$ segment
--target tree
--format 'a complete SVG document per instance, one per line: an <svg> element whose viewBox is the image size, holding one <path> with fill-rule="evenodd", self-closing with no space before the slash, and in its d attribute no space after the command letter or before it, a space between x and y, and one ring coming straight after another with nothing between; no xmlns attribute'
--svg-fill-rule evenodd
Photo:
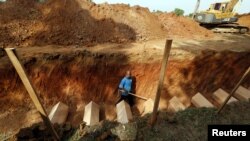
<svg viewBox="0 0 250 141"><path fill-rule="evenodd" d="M184 10L177 8L175 8L174 13L178 16L183 16L184 14Z"/></svg>
<svg viewBox="0 0 250 141"><path fill-rule="evenodd" d="M192 18L193 14L194 13L191 13L186 16Z"/></svg>

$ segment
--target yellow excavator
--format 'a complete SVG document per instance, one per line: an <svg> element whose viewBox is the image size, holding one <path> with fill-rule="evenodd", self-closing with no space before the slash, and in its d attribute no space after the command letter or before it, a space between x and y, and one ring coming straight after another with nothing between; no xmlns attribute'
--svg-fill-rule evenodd
<svg viewBox="0 0 250 141"><path fill-rule="evenodd" d="M236 17L236 7L239 6L242 1L243 0L232 0L224 2L218 2L210 5L210 7L208 10L199 12L197 13L198 8L200 3L200 0L197 0L197 2L195 10L193 15L193 19L199 23L200 23L200 25L209 29L215 32L237 33L241 33L243 34L249 32L249 28L248 27L242 26L237 23L238 19L238 17Z"/></svg>

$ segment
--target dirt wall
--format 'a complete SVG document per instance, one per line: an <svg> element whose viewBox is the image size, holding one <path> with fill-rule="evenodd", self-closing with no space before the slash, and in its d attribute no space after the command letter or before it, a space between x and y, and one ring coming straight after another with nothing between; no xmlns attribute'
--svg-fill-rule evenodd
<svg viewBox="0 0 250 141"><path fill-rule="evenodd" d="M153 63L138 63L126 62L127 57L120 54L116 55L98 54L93 54L86 51L63 55L50 55L46 54L41 58L31 58L23 60L28 73L44 104L49 105L55 104L60 100L70 105L76 105L93 100L99 103L104 103L115 104L117 97L117 87L126 70L131 70L135 79L134 92L139 95L150 98L154 98L159 78L159 73L161 64L157 61ZM171 60L167 69L165 83L162 97L165 101L174 96L179 97L185 105L190 105L190 99L195 93L200 92L210 97L211 93L217 89L222 88L226 90L231 90L249 65L250 53L222 52L218 53L211 51L206 51L192 60L179 61ZM1 111L11 105L17 106L20 105L26 105L25 100L30 101L25 90L14 69L10 64L6 64L5 68L1 68L0 73L0 81ZM248 78L244 84L247 88L250 84Z"/></svg>

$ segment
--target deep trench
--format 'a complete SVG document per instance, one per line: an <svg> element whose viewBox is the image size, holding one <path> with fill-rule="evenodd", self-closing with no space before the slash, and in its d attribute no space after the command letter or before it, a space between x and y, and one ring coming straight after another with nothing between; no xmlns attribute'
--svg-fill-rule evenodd
<svg viewBox="0 0 250 141"><path fill-rule="evenodd" d="M87 51L83 51L72 54L44 54L38 57L24 58L20 58L44 106L48 109L59 101L66 103L70 108L70 114L67 120L77 122L76 115L81 122L82 118L79 113L88 102L93 101L101 105L102 109L101 119L114 119L116 114L115 111L115 103L118 98L117 89L119 83L127 70L131 70L134 78L133 92L141 96L154 99L159 78L161 61L148 62L142 63L126 61L126 55L111 53L113 54L92 53ZM193 59L179 60L170 60L168 64L164 86L161 98L160 109L166 110L168 100L176 95L186 106L190 106L190 100L192 96L199 92L212 101L211 95L216 89L221 88L229 92L239 80L250 63L250 52L240 53L226 51L222 52L207 51L203 51ZM0 70L0 101L1 111L8 110L10 107L15 108L28 107L33 105L22 83L10 62L8 62ZM135 98L135 104L132 109L134 114L139 115L144 101ZM249 75L242 85L246 87L250 87L250 79Z"/></svg>

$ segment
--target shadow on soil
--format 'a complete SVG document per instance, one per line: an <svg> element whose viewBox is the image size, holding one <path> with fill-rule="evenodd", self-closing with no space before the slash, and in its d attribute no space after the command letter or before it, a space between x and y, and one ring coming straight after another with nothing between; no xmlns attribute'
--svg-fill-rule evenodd
<svg viewBox="0 0 250 141"><path fill-rule="evenodd" d="M4 3L0 3L0 16L1 22L0 30L2 34L0 36L0 41L2 46L13 45L17 46L21 45L28 46L36 45L40 46L45 45L87 45L87 46L99 43L111 42L116 43L121 43L136 40L136 34L134 30L127 25L121 23L117 23L110 19L102 19L98 20L92 17L87 9L81 8L85 4L92 4L89 2L85 2L81 3L76 0L48 0L43 3L39 3L34 0L23 0L17 1L13 0L9 0Z"/></svg>
<svg viewBox="0 0 250 141"><path fill-rule="evenodd" d="M247 69L250 65L250 52L242 52L222 51L218 52L210 50L204 50L200 52L200 55L198 55L190 61L185 62L180 62L181 64L174 66L176 71L171 71L171 62L167 71L167 80L164 90L166 95L170 95L170 97L176 96L183 102L185 106L190 106L190 102L192 97L198 92L204 95L207 99L213 103L212 94L215 91L220 87L228 92L230 92L241 78ZM250 76L247 77L242 84L247 89L250 85Z"/></svg>

